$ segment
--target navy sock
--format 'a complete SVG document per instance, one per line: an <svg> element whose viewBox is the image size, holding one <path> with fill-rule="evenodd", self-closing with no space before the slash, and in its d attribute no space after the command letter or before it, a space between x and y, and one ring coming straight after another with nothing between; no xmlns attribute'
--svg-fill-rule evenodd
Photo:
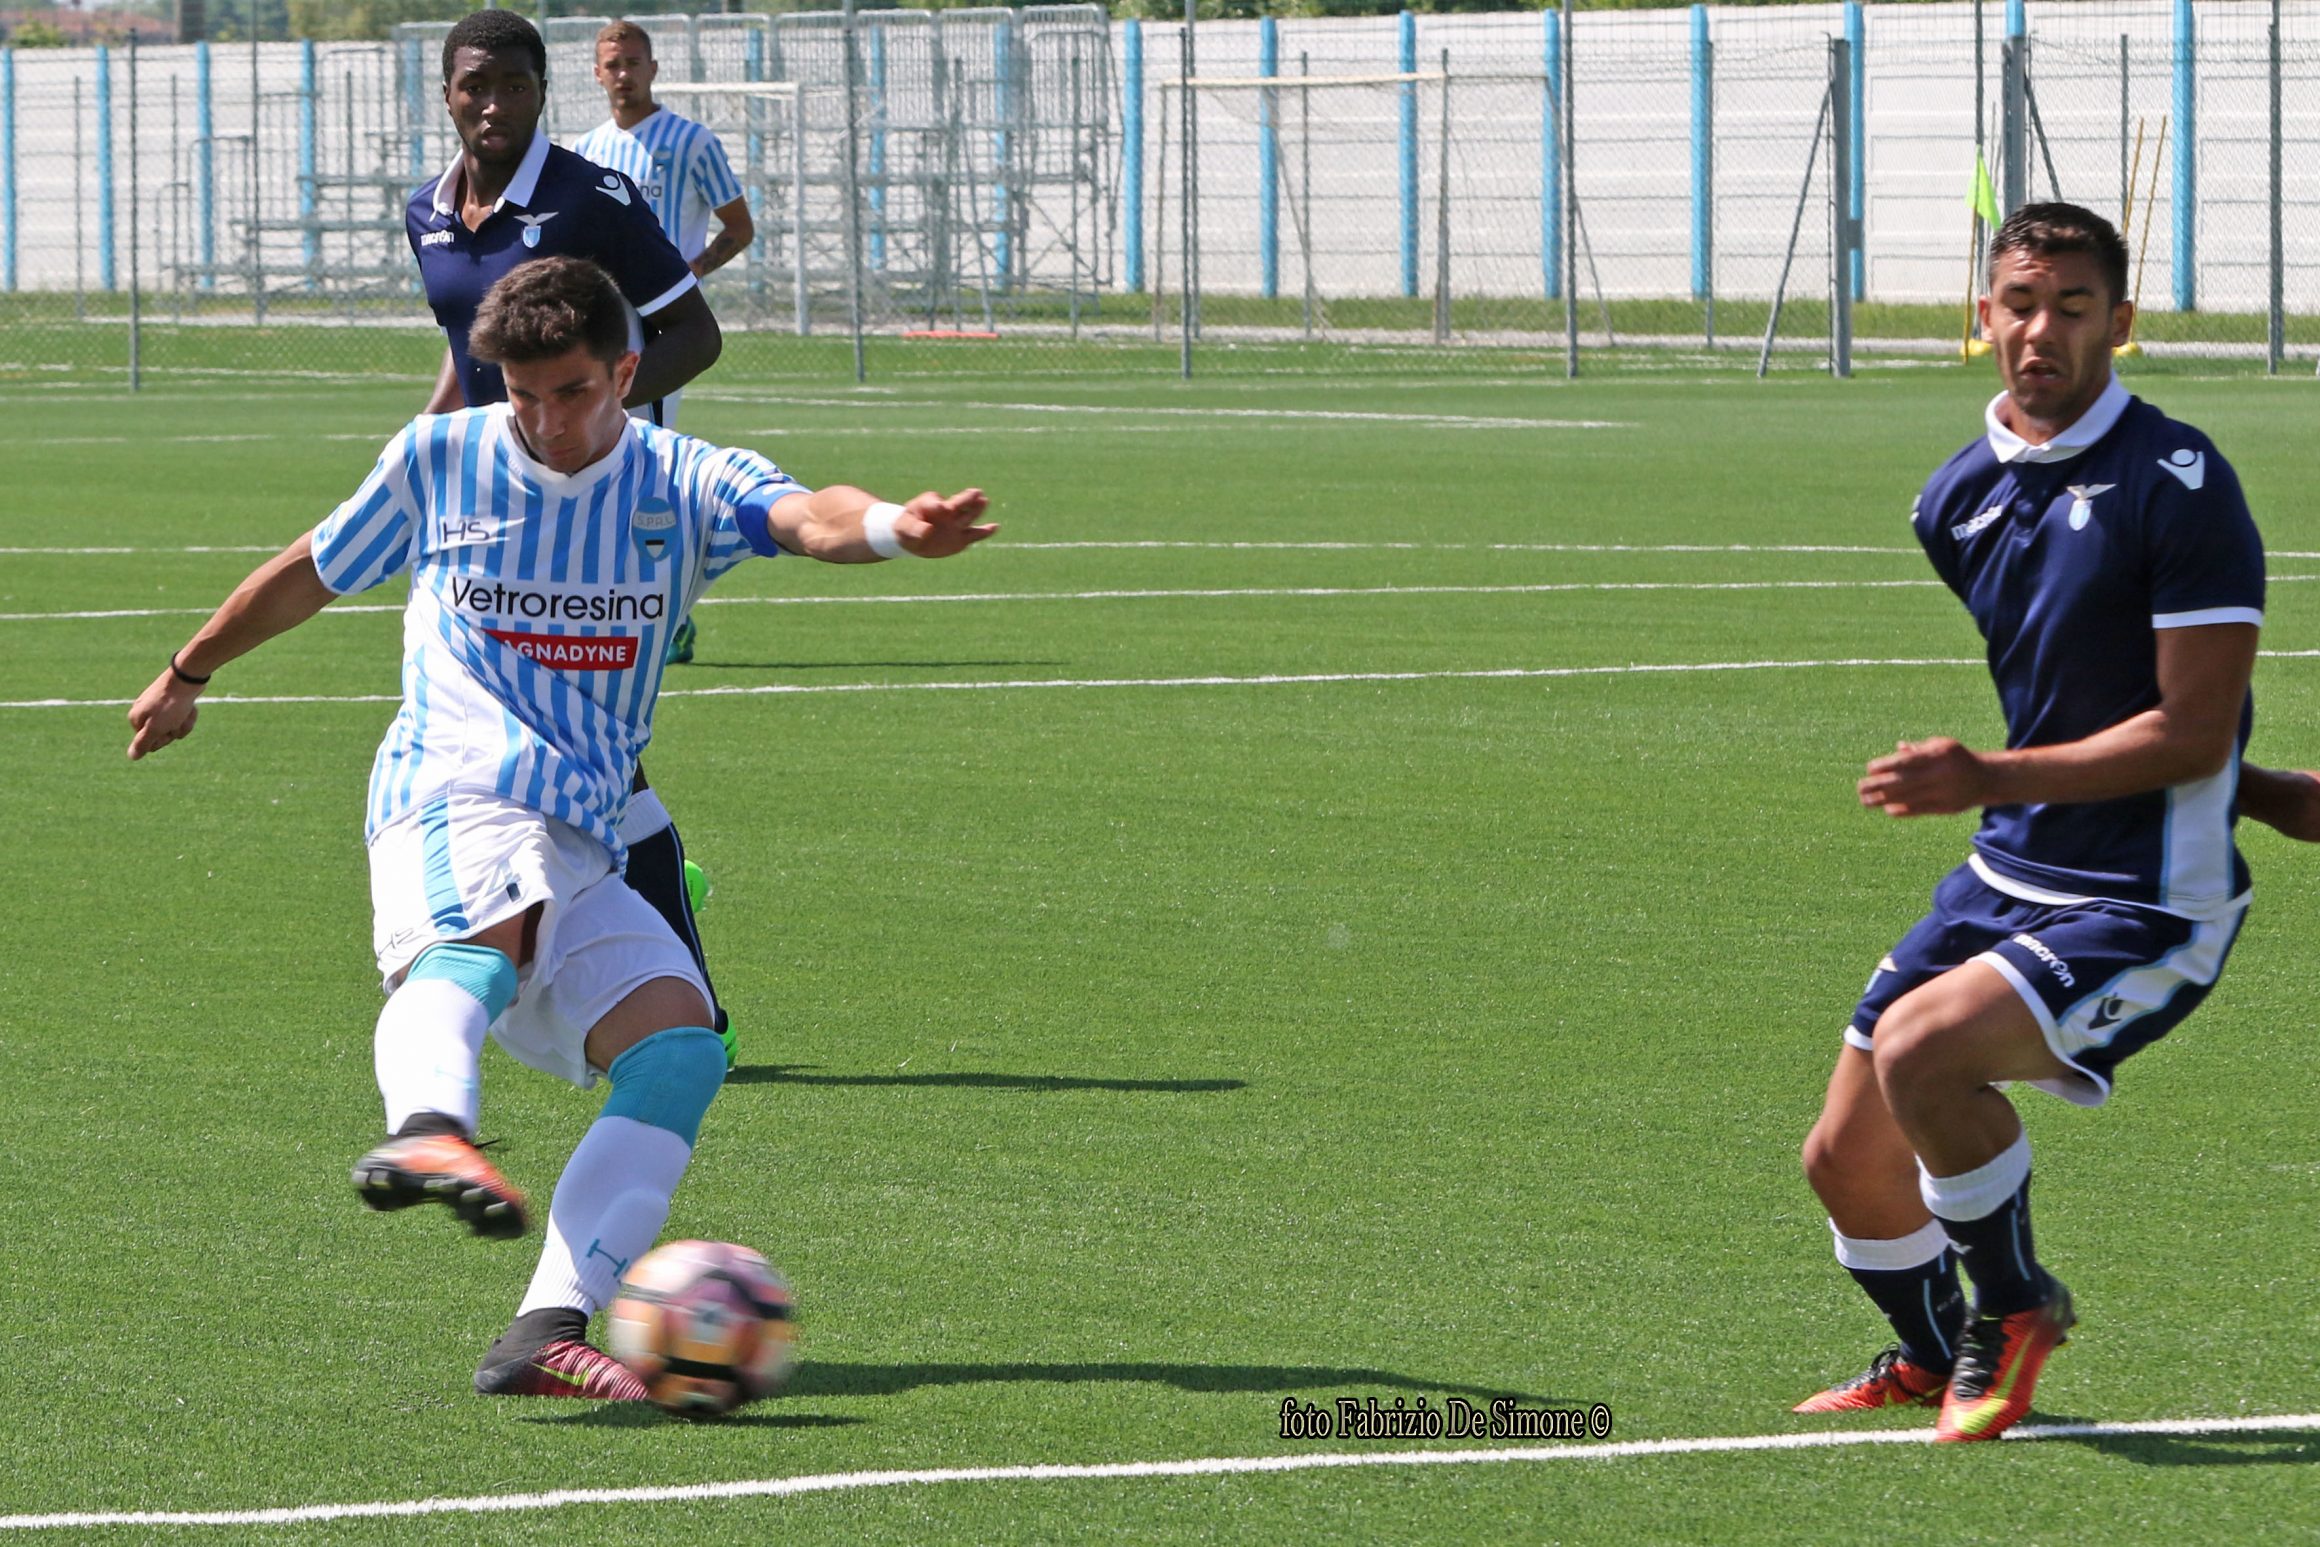
<svg viewBox="0 0 2320 1547"><path fill-rule="evenodd" d="M1957 1246L1959 1261L1974 1285L1974 1313L1980 1317L2002 1317L2040 1305L2051 1297L2051 1281L2035 1257L2028 1198L2030 1184L2027 1177L2010 1198L1989 1214L1974 1220L1942 1219L1943 1229Z"/></svg>
<svg viewBox="0 0 2320 1547"><path fill-rule="evenodd" d="M1954 1363L1956 1340L1964 1325L1966 1307L1953 1253L1945 1250L1932 1260L1913 1269L1887 1270L1850 1267L1846 1269L1893 1326L1904 1358L1923 1369L1946 1374Z"/></svg>
<svg viewBox="0 0 2320 1547"><path fill-rule="evenodd" d="M487 1369L513 1358L527 1356L551 1342L562 1340L585 1341L588 1313L577 1308L549 1307L520 1314L509 1329L498 1338L484 1356L480 1368Z"/></svg>
<svg viewBox="0 0 2320 1547"><path fill-rule="evenodd" d="M724 1031L726 1020L722 1005L718 1005L692 909L684 874L684 851L674 824L629 845L626 875L628 885L647 900L662 916L680 941L687 947L710 990L711 1002L717 1013L717 1030Z"/></svg>
<svg viewBox="0 0 2320 1547"><path fill-rule="evenodd" d="M424 1110L415 1113L391 1136L397 1138L438 1135L469 1139L469 1133L459 1121L446 1114Z"/></svg>

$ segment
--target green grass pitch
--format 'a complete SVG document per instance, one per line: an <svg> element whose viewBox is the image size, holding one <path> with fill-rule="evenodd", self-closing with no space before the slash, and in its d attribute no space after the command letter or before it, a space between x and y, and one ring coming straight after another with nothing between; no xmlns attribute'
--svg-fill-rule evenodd
<svg viewBox="0 0 2320 1547"><path fill-rule="evenodd" d="M1 384L0 819L11 882L0 931L0 1237L8 1259L0 1513L257 1510L587 1488L681 1490L661 1501L268 1527L117 1526L73 1539L420 1541L1434 1539L1647 1543L1865 1540L2222 1542L2320 1534L2320 1422L2264 1434L2100 1434L1964 1450L1896 1445L1187 1477L964 1481L722 1500L689 1487L843 1473L1471 1448L1477 1441L1282 1440L1283 1400L1492 1398L1611 1409L1615 1442L1930 1427L1930 1413L1807 1421L1787 1407L1875 1352L1883 1329L1838 1268L1796 1160L1854 995L1967 840L1964 819L1897 824L1854 807L1852 777L1898 736L1999 730L1971 623L1915 554L1903 517L1924 474L1978 428L1988 366L1867 370L1851 384L1663 361L1562 384L1534 364L1458 377L896 378L867 391L727 372L687 397L687 429L765 449L808 481L992 490L1002 534L961 561L845 570L794 561L744 566L704 609L700 663L672 673L648 764L718 889L703 928L743 1042L668 1228L762 1248L798 1286L804 1359L788 1394L721 1425L470 1394L470 1370L525 1285L535 1247L468 1240L441 1211L365 1214L346 1176L377 1130L362 790L397 680L393 612L331 614L221 674L193 739L133 767L121 710L234 580L351 490L424 383ZM2030 1095L2042 1250L2079 1292L2084 1326L2047 1370L2037 1423L2107 1423L2310 1413L2319 1335L2320 1057L2310 993L2320 854L2244 831L2260 897L2222 988L2093 1114ZM2147 372L2134 383L2235 458L2275 554L2255 755L2320 764L2320 454L2313 383ZM543 1199L596 1101L487 1053L484 1125L509 1173Z"/></svg>

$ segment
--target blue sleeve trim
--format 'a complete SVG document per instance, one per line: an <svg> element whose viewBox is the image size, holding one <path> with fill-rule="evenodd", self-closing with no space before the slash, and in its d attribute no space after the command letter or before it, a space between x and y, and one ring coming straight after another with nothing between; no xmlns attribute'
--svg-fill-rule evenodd
<svg viewBox="0 0 2320 1547"><path fill-rule="evenodd" d="M778 557L786 552L772 536L769 523L770 509L781 499L808 492L793 482L762 485L743 496L736 506L735 526L752 551L760 557Z"/></svg>

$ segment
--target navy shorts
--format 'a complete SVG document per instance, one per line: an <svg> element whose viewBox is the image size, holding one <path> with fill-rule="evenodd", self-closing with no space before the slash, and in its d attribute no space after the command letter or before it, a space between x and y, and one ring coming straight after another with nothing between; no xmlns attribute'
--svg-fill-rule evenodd
<svg viewBox="0 0 2320 1547"><path fill-rule="evenodd" d="M1907 992L1969 961L1983 961L2005 976L2034 1014L2051 1050L2075 1072L2069 1077L2031 1083L2077 1105L2098 1106L2108 1099L2117 1064L2169 1032L2199 1005L2219 978L2246 913L2245 898L2216 919L2196 920L2146 907L2100 899L2035 903L1996 890L1969 863L1948 874L1934 891L1932 911L1909 930L1872 976L1844 1036L1848 1045L1870 1051L1881 1014Z"/></svg>

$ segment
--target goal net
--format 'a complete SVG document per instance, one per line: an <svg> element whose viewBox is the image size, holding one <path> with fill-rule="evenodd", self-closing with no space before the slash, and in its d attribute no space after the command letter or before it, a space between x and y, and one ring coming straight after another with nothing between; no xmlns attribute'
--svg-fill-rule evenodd
<svg viewBox="0 0 2320 1547"><path fill-rule="evenodd" d="M1547 85L1539 73L1453 74L1445 70L1372 75L1205 77L1170 84L1161 94L1161 147L1147 202L1156 314L1176 322L1189 288L1198 330L1246 329L1259 336L1431 344L1457 337L1546 344L1562 338L1562 166Z"/></svg>

